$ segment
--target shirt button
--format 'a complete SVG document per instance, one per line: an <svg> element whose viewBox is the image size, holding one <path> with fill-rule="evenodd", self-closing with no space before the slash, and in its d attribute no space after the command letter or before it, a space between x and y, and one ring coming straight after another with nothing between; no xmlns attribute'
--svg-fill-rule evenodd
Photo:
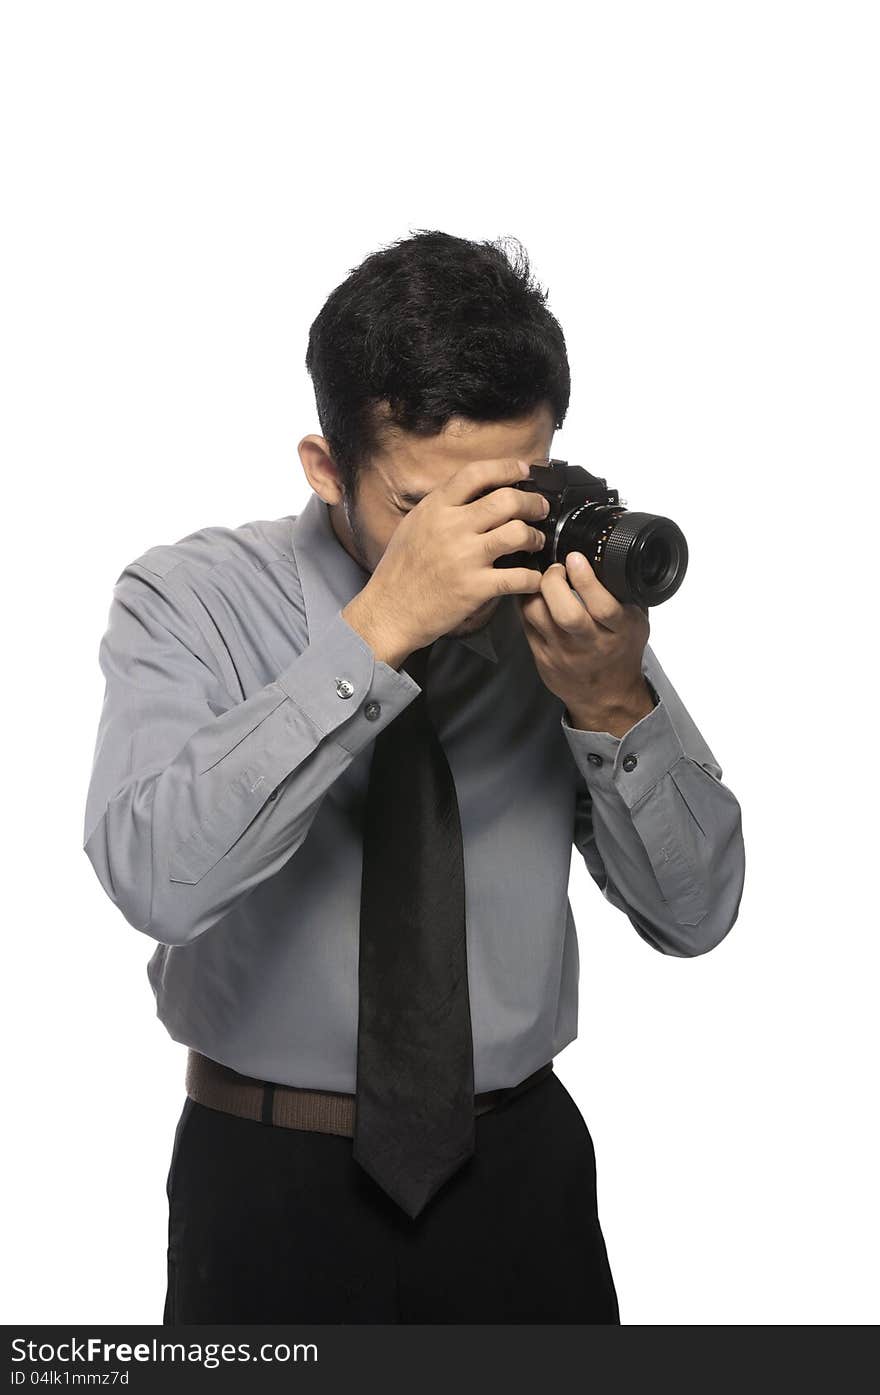
<svg viewBox="0 0 880 1395"><path fill-rule="evenodd" d="M589 762L595 766L601 766L603 762L602 756L594 752L589 752L587 758Z"/></svg>
<svg viewBox="0 0 880 1395"><path fill-rule="evenodd" d="M633 754L629 754L622 760L622 766L624 770L629 771L633 770L637 764L637 756Z"/></svg>
<svg viewBox="0 0 880 1395"><path fill-rule="evenodd" d="M354 692L354 687L350 681L345 678L339 678L337 677L335 681L336 690L339 697L346 699L351 697Z"/></svg>
<svg viewBox="0 0 880 1395"><path fill-rule="evenodd" d="M364 708L365 715L368 720L373 721L379 717L381 712L381 706L378 702L370 701Z"/></svg>

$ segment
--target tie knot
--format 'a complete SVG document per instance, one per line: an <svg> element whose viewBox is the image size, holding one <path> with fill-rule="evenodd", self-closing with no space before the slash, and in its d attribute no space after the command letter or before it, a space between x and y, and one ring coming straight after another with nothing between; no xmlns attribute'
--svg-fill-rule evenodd
<svg viewBox="0 0 880 1395"><path fill-rule="evenodd" d="M403 667L421 688L425 689L428 663L433 645L429 644L412 652L404 662Z"/></svg>

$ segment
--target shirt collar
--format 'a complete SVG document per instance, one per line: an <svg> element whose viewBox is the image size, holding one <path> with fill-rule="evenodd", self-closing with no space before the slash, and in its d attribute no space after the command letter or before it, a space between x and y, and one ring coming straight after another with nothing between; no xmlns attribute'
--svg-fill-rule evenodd
<svg viewBox="0 0 880 1395"><path fill-rule="evenodd" d="M342 545L333 530L328 505L313 491L301 512L292 519L291 536L295 560L301 585L310 640L322 631L338 611L348 603L369 581L371 574L361 567ZM504 596L487 625L467 636L442 636L443 640L454 640L494 663L499 661L510 618L507 614L510 598Z"/></svg>

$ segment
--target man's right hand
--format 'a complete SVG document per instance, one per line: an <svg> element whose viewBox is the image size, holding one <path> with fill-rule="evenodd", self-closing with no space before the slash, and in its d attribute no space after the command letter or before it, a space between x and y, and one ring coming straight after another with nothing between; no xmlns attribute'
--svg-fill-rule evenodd
<svg viewBox="0 0 880 1395"><path fill-rule="evenodd" d="M541 494L510 487L527 476L528 466L514 458L469 462L430 492L400 520L366 586L342 609L343 618L367 640L377 657L396 669L409 654L449 632L491 598L514 593L534 593L541 589L542 574L536 567L497 568L492 564L500 555L522 550L537 551L545 544L544 534L531 523L545 519L549 507Z"/></svg>

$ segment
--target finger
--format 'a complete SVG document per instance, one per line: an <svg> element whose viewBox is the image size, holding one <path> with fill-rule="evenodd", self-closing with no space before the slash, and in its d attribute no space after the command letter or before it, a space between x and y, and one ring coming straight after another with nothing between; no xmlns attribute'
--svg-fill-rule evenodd
<svg viewBox="0 0 880 1395"><path fill-rule="evenodd" d="M537 568L525 567L496 568L488 568L490 590L486 598L522 593L533 593L541 590L541 573Z"/></svg>
<svg viewBox="0 0 880 1395"><path fill-rule="evenodd" d="M560 629L568 633L585 633L593 628L593 619L579 595L574 592L567 579L565 566L555 562L544 574L542 590L553 623Z"/></svg>
<svg viewBox="0 0 880 1395"><path fill-rule="evenodd" d="M552 623L547 615L546 605L539 592L534 595L516 597L516 603L520 626L533 653L542 657L549 651L548 628ZM542 612L546 619L539 618L535 620L536 616L541 617Z"/></svg>
<svg viewBox="0 0 880 1395"><path fill-rule="evenodd" d="M456 505L467 503L476 494L482 491L514 483L525 479L529 469L528 463L513 456L495 459L471 461L455 471L441 484L433 492L441 495L445 502Z"/></svg>
<svg viewBox="0 0 880 1395"><path fill-rule="evenodd" d="M523 550L533 552L541 551L546 544L545 534L519 517L483 533L478 535L478 541L487 559L493 562L500 556Z"/></svg>
<svg viewBox="0 0 880 1395"><path fill-rule="evenodd" d="M481 495L461 508L468 527L476 531L485 531L497 527L510 520L518 518L537 523L543 522L549 514L550 508L549 501L540 492L511 485L504 485Z"/></svg>
<svg viewBox="0 0 880 1395"><path fill-rule="evenodd" d="M590 615L595 622L611 630L619 630L625 618L623 606L601 583L587 558L580 552L568 552L566 559L566 574L571 586L583 601Z"/></svg>
<svg viewBox="0 0 880 1395"><path fill-rule="evenodd" d="M554 624L542 592L538 592L518 599L518 605L524 626L548 641L553 637Z"/></svg>

